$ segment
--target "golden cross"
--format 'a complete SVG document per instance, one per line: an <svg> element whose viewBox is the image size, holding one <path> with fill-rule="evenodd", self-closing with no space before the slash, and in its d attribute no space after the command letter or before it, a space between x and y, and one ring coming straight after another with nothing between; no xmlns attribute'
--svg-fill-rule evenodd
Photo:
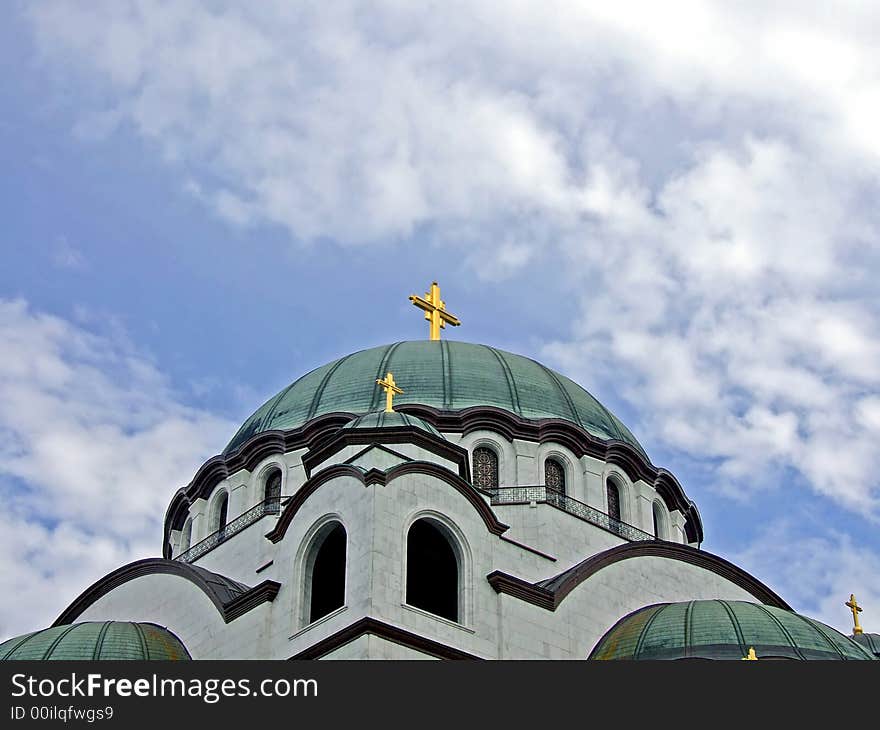
<svg viewBox="0 0 880 730"><path fill-rule="evenodd" d="M743 657L742 656L742 660L758 660L754 647L750 647L747 656Z"/></svg>
<svg viewBox="0 0 880 730"><path fill-rule="evenodd" d="M858 635L863 633L863 631L859 624L858 615L863 610L857 603L854 594L851 594L849 601L844 604L852 610L854 623L853 635Z"/></svg>
<svg viewBox="0 0 880 730"><path fill-rule="evenodd" d="M386 394L386 405L385 412L393 412L393 399L394 395L403 393L404 391L396 385L392 373L388 372L386 375L385 379L377 379L376 383L384 389Z"/></svg>
<svg viewBox="0 0 880 730"><path fill-rule="evenodd" d="M424 298L414 295L409 296L410 301L419 308L425 311L425 319L430 321L430 340L440 340L440 329L445 327L447 322L453 326L458 326L462 323L457 317L445 311L445 305L440 296L440 289L436 281L431 284L430 291L425 294Z"/></svg>

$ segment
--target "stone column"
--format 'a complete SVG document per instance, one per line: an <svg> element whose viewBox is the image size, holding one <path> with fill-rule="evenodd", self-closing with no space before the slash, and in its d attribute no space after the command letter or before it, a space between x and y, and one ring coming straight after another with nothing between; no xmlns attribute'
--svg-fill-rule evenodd
<svg viewBox="0 0 880 730"><path fill-rule="evenodd" d="M606 511L604 482L602 474L602 463L590 457L585 456L580 459L581 466L583 471L583 494L575 497L602 512Z"/></svg>
<svg viewBox="0 0 880 730"><path fill-rule="evenodd" d="M228 523L247 510L253 505L248 502L248 492L246 484L239 484L234 486L229 485Z"/></svg>
<svg viewBox="0 0 880 730"><path fill-rule="evenodd" d="M650 487L641 482L637 482L633 485L635 494L635 521L633 525L650 534L654 535L653 514L654 490Z"/></svg>
<svg viewBox="0 0 880 730"><path fill-rule="evenodd" d="M668 539L672 541L687 544L687 540L684 526L686 521L684 516L679 510L675 510L669 513L669 524L670 528L669 532Z"/></svg>
<svg viewBox="0 0 880 730"><path fill-rule="evenodd" d="M209 529L207 511L207 500L200 498L195 501L191 507L190 512L192 520L191 546L207 537Z"/></svg>

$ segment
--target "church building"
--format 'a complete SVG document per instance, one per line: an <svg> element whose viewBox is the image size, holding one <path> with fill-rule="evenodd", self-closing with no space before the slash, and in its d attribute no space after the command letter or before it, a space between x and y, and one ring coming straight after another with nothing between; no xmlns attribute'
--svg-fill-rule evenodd
<svg viewBox="0 0 880 730"><path fill-rule="evenodd" d="M701 549L704 527L697 506L672 472L655 465L633 434L613 413L577 383L534 360L485 345L441 339L441 330L461 323L447 311L436 282L424 296L409 297L429 322L429 339L398 342L349 354L299 377L252 413L220 454L208 460L169 502L157 556L119 567L77 595L50 628L2 642L0 658L325 659L727 659L758 658L870 660L880 653L880 637L861 632L855 596L849 601L857 627L852 637L792 610L783 597L736 565Z"/></svg>

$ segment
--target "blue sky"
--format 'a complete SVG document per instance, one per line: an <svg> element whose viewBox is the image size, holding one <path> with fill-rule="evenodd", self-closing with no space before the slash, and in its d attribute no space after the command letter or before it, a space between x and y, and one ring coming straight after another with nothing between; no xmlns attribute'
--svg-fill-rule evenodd
<svg viewBox="0 0 880 730"><path fill-rule="evenodd" d="M666 17L644 2L591 10L572 3L473 2L428 8L390 3L262 4L128 2L7 4L0 30L1 250L0 321L6 353L0 371L0 487L9 510L0 518L1 594L0 636L46 626L86 584L123 562L159 552L161 518L169 498L265 398L311 368L352 350L425 335L423 322L406 299L436 279L463 327L447 334L536 357L579 381L624 419L658 464L673 470L703 512L707 549L741 563L800 610L847 630L849 592L865 603L865 625L880 630L880 497L875 454L880 430L877 212L880 66L872 49L877 12L858 4L810 5L694 3Z"/></svg>

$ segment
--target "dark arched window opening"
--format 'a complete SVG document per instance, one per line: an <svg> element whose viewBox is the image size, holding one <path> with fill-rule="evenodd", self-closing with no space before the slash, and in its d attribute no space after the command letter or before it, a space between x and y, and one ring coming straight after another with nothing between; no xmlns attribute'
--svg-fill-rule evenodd
<svg viewBox="0 0 880 730"><path fill-rule="evenodd" d="M266 502L266 510L271 513L277 513L280 508L282 474L280 470L276 469L271 471L265 481L264 498Z"/></svg>
<svg viewBox="0 0 880 730"><path fill-rule="evenodd" d="M663 521L660 511L660 505L654 501L652 512L653 518L653 531L656 539L663 539L663 535L661 534Z"/></svg>
<svg viewBox="0 0 880 730"><path fill-rule="evenodd" d="M565 470L562 464L556 459L546 459L544 473L546 487L562 494L565 494L566 490Z"/></svg>
<svg viewBox="0 0 880 730"><path fill-rule="evenodd" d="M308 598L309 596L309 611L306 623L311 623L344 606L345 597L346 547L346 532L341 524L337 523L322 537L318 537L319 543L313 547L313 557L310 561Z"/></svg>
<svg viewBox="0 0 880 730"><path fill-rule="evenodd" d="M495 491L499 487L498 464L498 458L495 452L491 448L483 447L477 447L473 453L473 484L478 488Z"/></svg>
<svg viewBox="0 0 880 730"><path fill-rule="evenodd" d="M422 519L417 521L410 527L407 539L407 566L406 603L452 621L459 621L459 566L456 554L446 535L429 520Z"/></svg>
<svg viewBox="0 0 880 730"><path fill-rule="evenodd" d="M621 521L620 502L620 494L618 486L609 478L606 482L606 490L608 510L608 516L615 520Z"/></svg>
<svg viewBox="0 0 880 730"><path fill-rule="evenodd" d="M216 518L217 531L221 533L221 537L224 532L227 524L228 508L228 494L224 493L219 502L217 509L217 520Z"/></svg>

